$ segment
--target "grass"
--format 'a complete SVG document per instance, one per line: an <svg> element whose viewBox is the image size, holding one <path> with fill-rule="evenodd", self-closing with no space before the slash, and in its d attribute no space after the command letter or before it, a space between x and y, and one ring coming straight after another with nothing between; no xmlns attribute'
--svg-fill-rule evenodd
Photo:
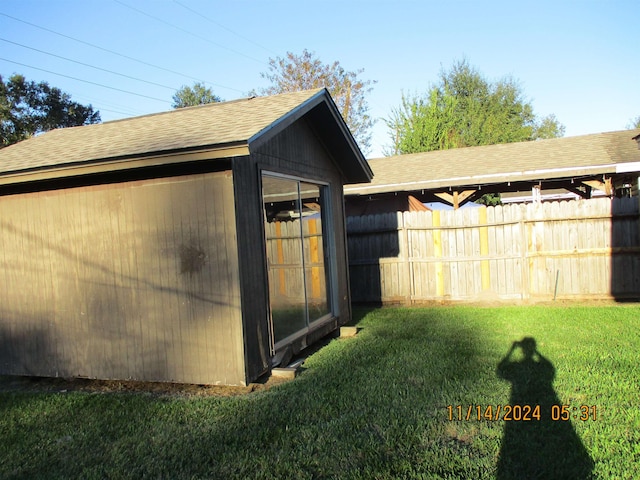
<svg viewBox="0 0 640 480"><path fill-rule="evenodd" d="M296 380L242 396L194 396L135 393L37 392L6 389L0 393L0 478L138 478L373 479L418 478L431 479L484 478L640 478L640 403L638 399L640 332L637 325L640 309L637 305L555 307L541 306L487 308L467 307L355 310L361 332L355 338L335 340L305 360L305 369ZM529 370L511 383L497 376L497 369L512 343L526 336L535 338L538 351L554 365L554 382L527 382ZM467 406L507 405L512 401L541 403L542 419L529 422L456 418L458 404L466 417ZM571 406L596 405L597 420L551 421L549 400ZM447 406L453 406L454 418L450 421Z"/></svg>

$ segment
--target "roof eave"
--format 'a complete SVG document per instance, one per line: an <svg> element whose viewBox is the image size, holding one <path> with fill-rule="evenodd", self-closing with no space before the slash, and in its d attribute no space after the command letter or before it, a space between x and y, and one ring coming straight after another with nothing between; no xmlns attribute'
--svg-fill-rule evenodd
<svg viewBox="0 0 640 480"><path fill-rule="evenodd" d="M339 143L331 142L333 149L341 150L342 156L349 155L354 161L352 166L336 163L337 168L341 169L346 184L369 183L373 177L373 172L327 90L323 88L276 121L255 134L248 141L250 151L256 150L263 144L293 123L306 115L309 115L321 137L330 137L334 140L343 139ZM329 122L321 121L316 118L316 114L321 105L326 105L333 121Z"/></svg>
<svg viewBox="0 0 640 480"><path fill-rule="evenodd" d="M344 189L345 195L363 195L385 193L395 191L410 191L479 185L497 184L509 181L513 182L524 181L540 181L593 175L619 173L640 172L640 162L628 163L620 163L590 166L547 169L469 176L464 176L438 179L371 185L355 185Z"/></svg>
<svg viewBox="0 0 640 480"><path fill-rule="evenodd" d="M264 143L306 114L310 110L317 105L322 102L326 91L325 89L322 89L304 101L284 115L251 136L247 141L252 149L257 148Z"/></svg>
<svg viewBox="0 0 640 480"><path fill-rule="evenodd" d="M90 162L86 161L5 172L0 177L0 185L5 185L93 174L128 170L206 160L212 160L242 156L250 154L247 142L234 142L228 144L203 146L201 147L160 152L155 152L126 156L96 159Z"/></svg>
<svg viewBox="0 0 640 480"><path fill-rule="evenodd" d="M334 102L327 92L328 102L330 106L330 110L348 145L348 147L357 159L358 165L362 173L362 177L351 179L347 178L346 184L363 183L367 182L368 184L373 179L374 173L369 164L366 158L360 149L356 141Z"/></svg>

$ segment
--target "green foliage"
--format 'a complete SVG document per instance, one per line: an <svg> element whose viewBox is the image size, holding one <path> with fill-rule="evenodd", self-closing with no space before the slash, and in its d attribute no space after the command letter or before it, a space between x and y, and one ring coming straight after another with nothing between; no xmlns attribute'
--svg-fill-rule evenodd
<svg viewBox="0 0 640 480"><path fill-rule="evenodd" d="M85 106L71 100L70 95L55 87L51 87L45 82L39 82L27 81L23 75L13 74L6 83L0 75L0 148L52 129L97 123L101 121L99 112L93 110L91 105Z"/></svg>
<svg viewBox="0 0 640 480"><path fill-rule="evenodd" d="M393 110L390 118L386 121L391 133L393 145L391 154L402 154L465 147L524 141L561 136L565 131L553 115L537 120L530 103L525 99L521 88L515 80L507 78L491 83L465 60L453 64L451 71L441 71L438 84L431 87L426 96L408 96L403 94L400 107Z"/></svg>
<svg viewBox="0 0 640 480"><path fill-rule="evenodd" d="M355 323L361 330L355 338L334 340L305 360L303 372L293 381L240 396L218 396L114 392L91 393L70 391L62 384L47 388L45 380L34 382L39 388L23 391L12 386L16 379L0 377L0 478L191 478L265 479L282 478L399 479L587 478L590 467L595 478L640 478L640 413L637 388L640 333L637 327L640 306L619 304L608 306L535 306L354 309ZM514 383L498 376L498 369L513 342L533 336L540 354L553 364L555 376L549 392L538 392L538 384L523 391L522 402L537 402L548 393L564 405L578 408L570 420L550 422L547 404L541 413L547 420L512 421L476 417L475 405L498 407L514 401ZM598 419L579 420L579 405L595 405ZM533 471L518 460L524 458L536 460L541 470ZM469 420L458 418L457 405L463 413L473 405ZM554 468L555 475L542 475Z"/></svg>
<svg viewBox="0 0 640 480"><path fill-rule="evenodd" d="M484 195L475 202L475 203L482 204L488 206L492 206L501 205L501 197L499 193L490 193Z"/></svg>
<svg viewBox="0 0 640 480"><path fill-rule="evenodd" d="M366 151L370 148L371 136L370 130L374 123L368 112L369 108L365 96L370 92L375 81L367 80L361 80L359 77L365 70L346 71L337 60L327 65L314 55L316 54L305 49L300 56L287 51L286 57L269 58L269 71L260 75L271 82L270 86L261 90L262 94L268 95L320 88L326 88L330 93L345 121L361 148Z"/></svg>
<svg viewBox="0 0 640 480"><path fill-rule="evenodd" d="M551 114L541 119L536 125L534 133L534 139L547 139L558 138L564 136L565 130L565 126L559 123L555 116L556 115Z"/></svg>
<svg viewBox="0 0 640 480"><path fill-rule="evenodd" d="M627 126L628 129L633 129L640 128L640 116L638 116L631 120Z"/></svg>
<svg viewBox="0 0 640 480"><path fill-rule="evenodd" d="M212 90L201 83L197 82L191 87L184 84L173 96L173 102L172 106L174 109L220 102L224 100L214 94Z"/></svg>

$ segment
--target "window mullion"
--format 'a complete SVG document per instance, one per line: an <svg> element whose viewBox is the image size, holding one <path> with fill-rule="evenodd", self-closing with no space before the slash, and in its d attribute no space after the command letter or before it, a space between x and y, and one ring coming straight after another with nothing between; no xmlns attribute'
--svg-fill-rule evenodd
<svg viewBox="0 0 640 480"><path fill-rule="evenodd" d="M298 200L297 204L299 219L299 228L301 251L302 275L305 304L305 316L306 326L309 327L309 302L307 288L307 277L305 255L305 248L304 241L305 241L303 225L303 214L301 190L301 182L297 180L297 188Z"/></svg>

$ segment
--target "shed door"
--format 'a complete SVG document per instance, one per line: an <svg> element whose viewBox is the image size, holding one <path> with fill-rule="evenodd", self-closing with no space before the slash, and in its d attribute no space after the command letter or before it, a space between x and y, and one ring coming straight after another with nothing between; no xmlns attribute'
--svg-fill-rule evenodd
<svg viewBox="0 0 640 480"><path fill-rule="evenodd" d="M274 350L308 331L310 325L330 317L332 312L329 301L327 243L324 233L326 220L325 198L328 194L328 187L297 179L269 174L263 174L263 196L269 287L272 340Z"/></svg>

